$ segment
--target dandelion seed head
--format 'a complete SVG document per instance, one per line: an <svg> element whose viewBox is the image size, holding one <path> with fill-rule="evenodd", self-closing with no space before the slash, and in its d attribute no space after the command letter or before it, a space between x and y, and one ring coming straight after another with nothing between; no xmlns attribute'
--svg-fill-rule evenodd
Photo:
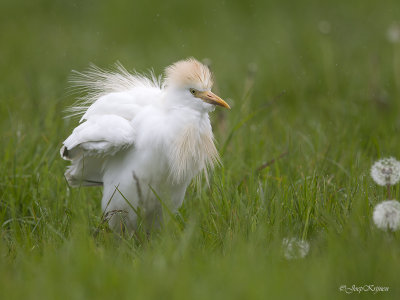
<svg viewBox="0 0 400 300"><path fill-rule="evenodd" d="M400 179L400 162L393 158L394 157L390 157L379 160L372 165L371 170L371 176L375 182L379 185L383 186L390 185L395 185Z"/></svg>
<svg viewBox="0 0 400 300"><path fill-rule="evenodd" d="M388 40L392 43L399 43L400 41L400 23L395 22L389 26L388 30L387 31L387 36Z"/></svg>
<svg viewBox="0 0 400 300"><path fill-rule="evenodd" d="M400 202L393 200L388 200L382 202L375 206L373 214L373 220L376 226L380 229L384 230L388 230L394 231L400 228Z"/></svg>
<svg viewBox="0 0 400 300"><path fill-rule="evenodd" d="M308 254L310 247L309 243L307 241L298 239L299 238L284 238L282 242L282 245L285 258L289 260L301 258L303 258Z"/></svg>

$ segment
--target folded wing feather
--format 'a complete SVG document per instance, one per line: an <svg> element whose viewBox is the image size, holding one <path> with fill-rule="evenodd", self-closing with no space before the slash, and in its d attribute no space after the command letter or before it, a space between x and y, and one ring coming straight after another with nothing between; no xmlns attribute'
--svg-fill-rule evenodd
<svg viewBox="0 0 400 300"><path fill-rule="evenodd" d="M119 151L134 144L135 131L130 122L124 118L116 115L100 115L93 116L75 128L71 135L64 141L64 145L61 149L61 155L64 159L71 160L72 164L67 170L65 175L70 184L74 186L81 184L86 185L102 184L102 166L107 156L113 155Z"/></svg>

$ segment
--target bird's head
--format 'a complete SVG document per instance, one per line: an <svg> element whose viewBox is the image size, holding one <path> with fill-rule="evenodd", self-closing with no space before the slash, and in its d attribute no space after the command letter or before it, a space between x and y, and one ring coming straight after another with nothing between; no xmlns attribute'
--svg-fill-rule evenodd
<svg viewBox="0 0 400 300"><path fill-rule="evenodd" d="M185 101L185 105L189 105L202 108L208 111L213 109L217 105L230 109L230 106L218 96L211 92L213 81L212 74L208 67L193 58L190 58L185 60L179 61L166 68L165 72L166 74L166 84L167 88L175 93L180 95L179 99Z"/></svg>

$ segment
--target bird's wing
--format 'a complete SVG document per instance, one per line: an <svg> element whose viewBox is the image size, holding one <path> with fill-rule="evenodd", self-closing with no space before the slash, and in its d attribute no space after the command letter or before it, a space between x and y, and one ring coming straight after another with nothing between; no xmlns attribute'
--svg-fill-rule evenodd
<svg viewBox="0 0 400 300"><path fill-rule="evenodd" d="M94 116L85 121L75 128L72 133L64 142L64 146L61 153L64 158L72 160L73 159L82 152L89 156L98 156L113 155L120 150L134 144L135 133L134 129L129 121L117 115L100 115L98 116Z"/></svg>
<svg viewBox="0 0 400 300"><path fill-rule="evenodd" d="M102 184L102 166L109 156L113 155L125 148L133 146L135 135L135 130L129 121L124 118L117 115L98 115L92 117L80 124L64 142L60 152L63 158L72 162L65 175L70 184L74 186L80 184L87 185Z"/></svg>
<svg viewBox="0 0 400 300"><path fill-rule="evenodd" d="M134 146L135 138L134 118L145 106L154 105L161 99L162 90L160 84L154 76L149 78L129 73L119 65L116 72L109 72L93 67L86 73L79 73L74 82L78 86L87 92L87 96L83 98L81 102L71 109L74 115L82 115L81 124L74 129L72 133L64 142L60 151L63 158L71 161L71 166L69 166L65 174L67 180L72 186L85 185L102 185L103 165L109 158L125 148Z"/></svg>

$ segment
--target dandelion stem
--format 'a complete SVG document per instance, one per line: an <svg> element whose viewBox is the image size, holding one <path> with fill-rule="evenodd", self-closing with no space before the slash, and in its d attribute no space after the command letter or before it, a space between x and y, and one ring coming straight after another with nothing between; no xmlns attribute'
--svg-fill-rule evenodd
<svg viewBox="0 0 400 300"><path fill-rule="evenodd" d="M388 184L386 185L387 189L387 199L391 200L389 199L391 199L391 195L390 184Z"/></svg>

